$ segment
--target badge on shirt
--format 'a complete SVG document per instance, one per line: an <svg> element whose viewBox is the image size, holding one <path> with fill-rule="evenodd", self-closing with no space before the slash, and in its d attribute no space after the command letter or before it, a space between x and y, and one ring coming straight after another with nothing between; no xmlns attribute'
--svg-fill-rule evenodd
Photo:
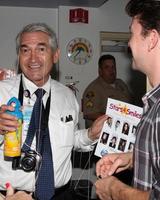
<svg viewBox="0 0 160 200"><path fill-rule="evenodd" d="M91 101L87 101L86 103L86 107L89 108L93 107L93 102Z"/></svg>
<svg viewBox="0 0 160 200"><path fill-rule="evenodd" d="M33 107L34 106L28 105L24 105L23 108L23 130L24 136L26 136L28 131L30 121L32 113Z"/></svg>
<svg viewBox="0 0 160 200"><path fill-rule="evenodd" d="M88 108L92 108L93 106L93 99L95 96L94 92L93 91L89 91L86 95L87 100L88 99L86 103L86 107Z"/></svg>
<svg viewBox="0 0 160 200"><path fill-rule="evenodd" d="M95 97L95 95L93 91L89 91L86 95L86 98L91 99L94 97Z"/></svg>

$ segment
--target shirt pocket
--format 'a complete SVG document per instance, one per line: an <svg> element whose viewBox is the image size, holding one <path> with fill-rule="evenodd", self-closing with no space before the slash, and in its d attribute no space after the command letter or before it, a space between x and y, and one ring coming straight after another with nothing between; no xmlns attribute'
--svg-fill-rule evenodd
<svg viewBox="0 0 160 200"><path fill-rule="evenodd" d="M65 122L60 121L56 121L54 125L55 131L55 140L56 144L60 146L61 147L67 147L65 148L69 147L72 148L74 143L74 123L73 121Z"/></svg>

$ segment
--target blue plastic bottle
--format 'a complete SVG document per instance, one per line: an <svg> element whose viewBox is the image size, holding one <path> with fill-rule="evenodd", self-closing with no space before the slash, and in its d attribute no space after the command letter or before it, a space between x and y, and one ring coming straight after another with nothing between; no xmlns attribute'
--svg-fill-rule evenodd
<svg viewBox="0 0 160 200"><path fill-rule="evenodd" d="M16 131L9 132L4 135L4 156L11 157L16 157L21 155L21 151L22 133L22 127L23 115L21 109L21 105L19 101L16 97L13 97L8 101L7 105L10 105L14 107L15 108L14 111L6 111L8 114L16 116L18 119L19 125Z"/></svg>

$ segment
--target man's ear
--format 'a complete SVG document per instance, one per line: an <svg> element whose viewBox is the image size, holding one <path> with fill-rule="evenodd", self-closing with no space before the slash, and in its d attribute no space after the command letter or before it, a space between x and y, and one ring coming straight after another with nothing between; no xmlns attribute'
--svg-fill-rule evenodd
<svg viewBox="0 0 160 200"><path fill-rule="evenodd" d="M60 50L58 49L54 52L53 57L53 63L56 64L58 62L60 54Z"/></svg>
<svg viewBox="0 0 160 200"><path fill-rule="evenodd" d="M155 48L158 43L159 37L159 36L158 32L154 29L150 31L152 32L149 33L149 39L148 50L150 51Z"/></svg>

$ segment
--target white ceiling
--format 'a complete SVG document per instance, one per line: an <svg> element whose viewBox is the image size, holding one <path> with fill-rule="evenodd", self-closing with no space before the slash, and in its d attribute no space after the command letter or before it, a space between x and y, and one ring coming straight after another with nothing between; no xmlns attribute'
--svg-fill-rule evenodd
<svg viewBox="0 0 160 200"><path fill-rule="evenodd" d="M11 6L18 7L31 7L48 8L58 8L60 6L67 6L84 7L99 7L109 0L0 0L0 6L8 6L13 7Z"/></svg>

